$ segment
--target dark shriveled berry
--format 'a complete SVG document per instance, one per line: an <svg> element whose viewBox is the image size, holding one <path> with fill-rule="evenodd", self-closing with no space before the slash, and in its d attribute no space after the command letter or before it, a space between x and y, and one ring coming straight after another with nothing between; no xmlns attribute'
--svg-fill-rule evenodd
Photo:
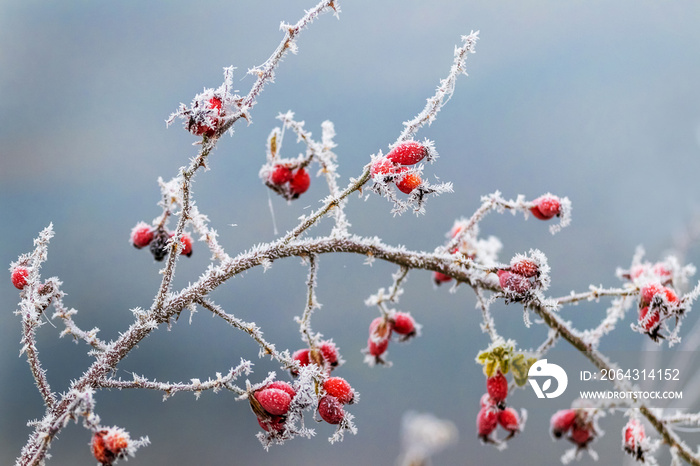
<svg viewBox="0 0 700 466"><path fill-rule="evenodd" d="M151 253L156 261L161 261L168 255L169 251L168 243L169 243L170 236L166 230L162 227L158 227L154 232L153 239L150 244L149 249Z"/></svg>

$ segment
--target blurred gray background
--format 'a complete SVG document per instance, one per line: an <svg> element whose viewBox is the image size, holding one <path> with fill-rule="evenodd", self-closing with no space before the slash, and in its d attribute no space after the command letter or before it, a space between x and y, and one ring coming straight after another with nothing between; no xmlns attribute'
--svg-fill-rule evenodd
<svg viewBox="0 0 700 466"><path fill-rule="evenodd" d="M504 244L501 261L535 246L547 254L553 273L552 296L585 290L589 284L618 285L614 268L628 265L636 246L643 243L651 260L661 258L700 213L700 4L692 1L541 1L537 2L345 0L340 21L326 14L299 37L299 55L287 57L252 113L253 125L237 124L234 137L224 137L209 160L212 170L198 175L193 189L201 212L208 214L230 254L274 238L266 188L258 179L267 134L277 123L274 116L291 109L317 137L323 119L335 122L342 180L358 175L371 156L395 140L405 121L419 112L451 65L453 48L463 34L479 29L481 38L454 95L435 123L418 134L435 140L441 158L427 171L455 185L455 193L429 200L427 215L391 217L389 203L373 195L366 202L354 197L347 210L356 233L380 235L386 242L429 251L442 242L454 219L474 212L480 196L500 189L507 198L522 193L531 199L547 191L570 197L575 210L572 226L551 237L544 221L492 214L482 223L482 235L497 235ZM3 0L0 7L0 261L7 265L32 247L32 237L53 221L56 233L42 274L63 279L67 305L78 309L77 322L84 328L100 327L102 338L113 339L131 322L130 308L150 306L159 280L159 264L127 243L131 226L159 215L157 177L171 178L196 153L195 138L178 125L166 129L167 116L205 87L218 87L224 66L236 65L235 86L244 95L253 81L244 71L265 61L281 38L279 21L295 22L313 0L115 2ZM338 343L347 362L339 371L363 396L351 409L360 431L338 445L329 446L330 425L318 425L316 439L299 439L266 452L254 437L259 428L248 406L228 394L178 395L164 403L157 392L102 391L96 397L104 425L120 425L137 437L147 434L153 443L128 463L135 465L212 464L392 464L400 451L400 416L410 408L452 420L460 430L460 442L434 458L437 465L555 464L568 445L552 442L547 432L550 411L529 405L531 394L519 391L509 399L514 406L531 408L527 429L503 453L477 443L473 428L484 381L473 357L489 343L478 327L480 316L471 290L433 289L429 272L412 272L400 307L424 325L424 335L408 345L390 345L391 368L369 368L361 362L369 323L376 313L362 302L380 286L389 286L395 266L379 263L366 267L361 256L321 256L318 298L324 306L314 317L313 327ZM258 359L254 343L200 311L189 326L184 318L170 331L157 331L120 365L122 377L132 371L161 380L205 379L250 357L257 365L251 381L261 380L274 365ZM216 291L213 297L230 312L261 325L267 337L281 348L297 349L301 343L292 318L303 310L306 270L296 259L276 262L270 271L253 270ZM25 422L44 413L25 360L19 357L20 321L14 314L18 297L7 276L0 289L0 464L12 464L30 432ZM39 332L39 350L54 390L65 390L90 362L85 345L56 338L61 329L45 325ZM51 449L53 465L94 464L85 429L70 424ZM536 346L547 333L540 324L526 330L518 306L494 306L500 332L525 347ZM291 205L272 195L279 229L292 229L298 216L319 204L323 182L313 180L311 190ZM623 421L618 414L602 420L607 434L596 446L608 465L623 462L619 434ZM564 309L565 317L581 327L593 326L604 314L606 302ZM193 258L181 260L175 286L197 279L209 257L196 243ZM601 347L610 350L641 347L644 339L623 324ZM287 138L283 156L294 156L304 148ZM691 243L687 259L697 262L698 246ZM571 355L584 368L590 368L581 356ZM327 221L312 233L329 231Z"/></svg>

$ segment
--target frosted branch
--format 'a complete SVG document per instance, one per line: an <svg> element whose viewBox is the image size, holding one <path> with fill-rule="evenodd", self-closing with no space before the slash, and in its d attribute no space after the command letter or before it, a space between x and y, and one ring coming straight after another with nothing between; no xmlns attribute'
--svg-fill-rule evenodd
<svg viewBox="0 0 700 466"><path fill-rule="evenodd" d="M399 142L409 140L413 138L418 130L427 123L429 126L436 118L437 114L454 93L457 77L461 74L467 75L466 70L466 61L470 53L475 53L475 46L479 32L473 32L467 36L462 36L463 45L455 48L453 64L447 77L441 80L434 96L428 99L425 107L418 115L411 120L404 123L404 130L396 141Z"/></svg>
<svg viewBox="0 0 700 466"><path fill-rule="evenodd" d="M160 391L164 392L163 399L165 400L170 397L179 392L193 392L198 399L203 391L212 390L215 394L223 388L229 389L240 395L245 393L244 389L232 385L232 382L242 375L247 375L251 373L252 369L252 362L241 359L241 363L236 368L231 368L225 376L217 372L215 378L203 382L198 379L192 379L190 383L185 383L181 382L175 383L152 381L140 376L134 374L131 381L109 378L100 382L100 387L105 388L128 389L139 388Z"/></svg>
<svg viewBox="0 0 700 466"><path fill-rule="evenodd" d="M261 349L260 356L268 355L282 364L286 368L293 367L293 362L287 351L279 352L276 350L275 345L268 342L264 339L262 331L253 323L245 322L226 312L219 306L207 299L198 297L194 302L221 318L233 327L243 331L249 335L260 345Z"/></svg>

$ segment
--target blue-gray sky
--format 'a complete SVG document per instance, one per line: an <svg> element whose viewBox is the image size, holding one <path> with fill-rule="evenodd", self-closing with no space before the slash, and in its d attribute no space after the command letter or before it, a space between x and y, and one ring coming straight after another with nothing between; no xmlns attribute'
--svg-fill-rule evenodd
<svg viewBox="0 0 700 466"><path fill-rule="evenodd" d="M615 267L628 265L637 244L645 245L652 261L661 255L700 212L700 27L700 7L696 2L608 1L533 2L356 0L342 2L341 20L325 14L299 38L299 54L287 57L252 113L252 125L239 124L233 137L223 137L211 159L212 170L198 175L194 191L200 210L208 215L231 254L273 237L267 190L257 178L266 139L278 112L293 110L316 136L325 119L335 122L342 180L358 174L371 156L395 140L404 122L419 111L451 64L453 47L470 30L481 30L476 52L467 62L469 77L459 78L455 95L433 125L418 134L434 140L441 157L429 170L442 180L454 182L456 192L430 200L425 216L392 217L384 199L352 200L348 210L355 231L420 250L433 250L457 217L471 215L483 195L500 189L507 198L521 193L531 198L548 191L569 197L574 205L572 226L552 237L543 223L509 215L488 217L481 230L505 243L501 261L535 246L548 255L553 271L552 295L587 289L589 284L616 285ZM312 0L167 2L3 1L0 6L0 262L7 264L32 247L31 239L51 221L56 231L43 272L63 279L67 305L79 309L77 320L82 327L100 326L104 338L113 338L130 323L130 308L149 306L159 280L157 264L127 244L131 226L159 215L157 177L171 178L195 153L194 138L179 126L164 127L169 114L204 88L221 84L223 66L236 66L235 87L245 94L253 81L244 71L263 62L280 40L279 21L295 22ZM153 443L128 464L391 464L399 450L399 421L404 410L431 411L458 424L461 442L435 459L436 464L496 465L531 454L553 465L566 446L549 441L546 413L532 413L527 431L504 453L478 444L472 431L484 380L473 358L489 341L478 329L479 316L469 290L432 289L428 272L413 272L401 306L425 325L424 336L406 346L391 346L392 368L366 368L359 353L375 310L364 307L363 299L390 282L391 265L363 266L361 257L321 257L318 297L324 306L314 319L314 327L338 342L348 363L340 371L362 394L361 403L353 407L360 433L330 447L328 426L318 425L318 437L264 451L253 437L258 425L248 407L228 394L206 394L196 403L185 393L161 404L158 393L99 392L98 410L105 424L120 424L136 436L149 435ZM275 367L257 359L254 344L200 312L190 327L183 321L148 338L120 367L163 380L204 379L237 363L241 356L253 358L260 378ZM302 312L306 271L296 260L287 260L265 273L255 270L216 291L217 301L242 318L256 321L278 346L294 349L301 344L292 318ZM12 463L29 433L25 421L43 415L25 360L18 358L20 333L15 291L8 279L0 291L0 464ZM39 333L39 347L53 385L63 391L89 362L84 346L57 339L58 330L46 324ZM54 445L52 465L92 464L86 431L72 424ZM546 332L538 326L526 331L517 307L496 308L500 331L527 346L536 344ZM285 231L324 194L316 185L292 206L273 198L278 225ZM196 244L194 257L179 264L177 286L196 279L206 265L207 254ZM606 419L600 450L619 462L619 416ZM604 315L605 303L566 309L566 317L585 327ZM641 340L623 324L607 347ZM304 149L287 143L288 157Z"/></svg>

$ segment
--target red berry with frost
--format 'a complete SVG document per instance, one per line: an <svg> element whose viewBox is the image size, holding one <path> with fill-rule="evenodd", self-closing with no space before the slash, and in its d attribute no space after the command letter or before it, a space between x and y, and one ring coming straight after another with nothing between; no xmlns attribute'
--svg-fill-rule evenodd
<svg viewBox="0 0 700 466"><path fill-rule="evenodd" d="M534 261L530 259L521 259L511 264L511 271L523 277L528 278L532 278L538 275L539 271L538 265Z"/></svg>
<svg viewBox="0 0 700 466"><path fill-rule="evenodd" d="M672 304L677 304L679 303L679 299L676 293L671 289L667 287L664 287L663 291L664 295L665 296L667 301Z"/></svg>
<svg viewBox="0 0 700 466"><path fill-rule="evenodd" d="M653 310L651 315L647 316L649 312L649 307L645 306L639 310L639 322L642 326L647 332L651 332L658 324L660 320L660 316L658 310Z"/></svg>
<svg viewBox="0 0 700 466"><path fill-rule="evenodd" d="M388 339L378 341L374 341L371 337L368 340L368 353L373 356L379 357L385 353L388 347L389 343Z"/></svg>
<svg viewBox="0 0 700 466"><path fill-rule="evenodd" d="M330 395L325 395L319 400L318 409L319 414L323 420L330 424L338 425L341 422L345 415L342 403L335 397Z"/></svg>
<svg viewBox="0 0 700 466"><path fill-rule="evenodd" d="M286 414L289 409L292 397L284 390L273 388L263 388L263 389L256 391L254 395L256 399L264 410L271 415L279 415Z"/></svg>
<svg viewBox="0 0 700 466"><path fill-rule="evenodd" d="M630 419L624 429L624 447L625 451L635 456L640 460L643 456L643 451L641 447L641 443L646 436L644 427L638 419Z"/></svg>
<svg viewBox="0 0 700 466"><path fill-rule="evenodd" d="M561 205L558 197L551 195L543 195L532 202L535 204L530 210L535 217L541 220L548 220L555 216L559 216L561 213Z"/></svg>
<svg viewBox="0 0 700 466"><path fill-rule="evenodd" d="M285 426L285 421L286 419L282 416L271 416L268 420L264 420L258 417L257 420L261 428L267 432L271 429L278 432L284 430Z"/></svg>
<svg viewBox="0 0 700 466"><path fill-rule="evenodd" d="M641 300L644 304L648 304L652 302L654 296L663 292L664 288L658 283L652 283L645 285L641 288L640 292L640 296Z"/></svg>
<svg viewBox="0 0 700 466"><path fill-rule="evenodd" d="M270 173L269 178L269 182L275 185L280 186L292 180L293 174L291 169L283 165L275 165Z"/></svg>
<svg viewBox="0 0 700 466"><path fill-rule="evenodd" d="M193 243L191 236L187 233L183 233L181 237L182 249L180 254L189 257L192 255ZM170 233L170 237L174 237L174 233Z"/></svg>
<svg viewBox="0 0 700 466"><path fill-rule="evenodd" d="M550 423L550 427L551 433L555 438L559 438L570 430L574 425L576 418L576 411L572 409L565 409L556 412L551 418Z"/></svg>
<svg viewBox="0 0 700 466"><path fill-rule="evenodd" d="M428 154L428 149L421 143L414 141L407 141L401 143L395 147L387 154L386 158L395 163L403 165L412 165L417 163L424 159Z"/></svg>
<svg viewBox="0 0 700 466"><path fill-rule="evenodd" d="M410 194L414 190L422 184L422 180L419 174L415 172L410 172L399 176L395 183L397 188L402 192L406 194Z"/></svg>
<svg viewBox="0 0 700 466"><path fill-rule="evenodd" d="M294 398L296 396L296 392L292 386L288 383L283 381L273 381L264 388L268 388L278 389L283 391L290 395L291 398Z"/></svg>
<svg viewBox="0 0 700 466"><path fill-rule="evenodd" d="M507 398L508 392L508 383L506 378L499 370L496 374L492 376L487 378L486 384L487 392L491 399L497 404L501 403Z"/></svg>
<svg viewBox="0 0 700 466"><path fill-rule="evenodd" d="M310 185L310 177L307 171L303 168L299 168L295 173L294 171L292 178L289 182L289 184L293 197L295 198L307 191Z"/></svg>
<svg viewBox="0 0 700 466"><path fill-rule="evenodd" d="M477 416L477 433L479 437L485 440L495 429L498 423L498 410L491 407L482 407Z"/></svg>
<svg viewBox="0 0 700 466"><path fill-rule="evenodd" d="M109 428L95 432L92 438L91 447L94 457L103 465L108 466L118 459L125 458L128 454L129 445L130 439L128 433L118 428Z"/></svg>
<svg viewBox="0 0 700 466"><path fill-rule="evenodd" d="M154 236L152 228L144 222L140 222L132 229L130 237L132 243L135 248L140 249L150 244Z"/></svg>
<svg viewBox="0 0 700 466"><path fill-rule="evenodd" d="M630 277L633 281L634 280L645 274L649 267L645 264L634 265L630 270Z"/></svg>
<svg viewBox="0 0 700 466"><path fill-rule="evenodd" d="M390 160L385 157L381 157L374 160L370 168L370 175L373 179L378 176L382 178L385 182L391 180L396 173L398 168L396 164Z"/></svg>
<svg viewBox="0 0 700 466"><path fill-rule="evenodd" d="M206 109L196 119L193 115L188 122L188 130L197 136L203 136L211 137L215 134L219 124L219 118L221 114L222 104L223 104L221 99L217 97L211 97L206 104Z"/></svg>
<svg viewBox="0 0 700 466"><path fill-rule="evenodd" d="M663 263L657 263L652 267L652 271L656 276L665 280L670 280L672 277L672 271Z"/></svg>
<svg viewBox="0 0 700 466"><path fill-rule="evenodd" d="M324 361L330 365L332 369L337 366L339 362L339 358L338 351L336 346L333 342L329 341L324 341L320 344L319 348L322 354Z"/></svg>
<svg viewBox="0 0 700 466"><path fill-rule="evenodd" d="M440 285L444 283L446 283L452 280L452 277L449 276L440 272L435 271L434 273L433 271L433 280L435 284L439 286Z"/></svg>
<svg viewBox="0 0 700 466"><path fill-rule="evenodd" d="M415 321L409 313L398 312L393 315L393 331L401 335L412 336L416 334L416 330Z"/></svg>
<svg viewBox="0 0 700 466"><path fill-rule="evenodd" d="M463 222L456 222L451 229L449 234L450 238L454 238L463 231L466 226Z"/></svg>
<svg viewBox="0 0 700 466"><path fill-rule="evenodd" d="M301 349L294 352L292 356L293 359L299 362L301 366L305 366L309 364L310 363L309 354L310 349L306 348L305 349Z"/></svg>
<svg viewBox="0 0 700 466"><path fill-rule="evenodd" d="M592 432L588 426L580 426L575 423L568 438L572 442L580 447L585 447L592 439Z"/></svg>
<svg viewBox="0 0 700 466"><path fill-rule="evenodd" d="M498 413L498 423L506 430L513 434L521 430L521 423L520 418L516 410L511 407L508 407Z"/></svg>
<svg viewBox="0 0 700 466"><path fill-rule="evenodd" d="M500 285L503 290L517 294L524 294L531 288L531 284L529 280L521 275L504 270L499 270L497 273Z"/></svg>
<svg viewBox="0 0 700 466"><path fill-rule="evenodd" d="M27 268L23 266L17 266L12 270L11 275L11 281L14 286L18 289L22 290L28 283L27 279L29 275L29 272Z"/></svg>
<svg viewBox="0 0 700 466"><path fill-rule="evenodd" d="M340 377L330 377L323 383L323 387L327 394L337 398L338 401L343 404L350 404L354 402L355 392L347 381Z"/></svg>

